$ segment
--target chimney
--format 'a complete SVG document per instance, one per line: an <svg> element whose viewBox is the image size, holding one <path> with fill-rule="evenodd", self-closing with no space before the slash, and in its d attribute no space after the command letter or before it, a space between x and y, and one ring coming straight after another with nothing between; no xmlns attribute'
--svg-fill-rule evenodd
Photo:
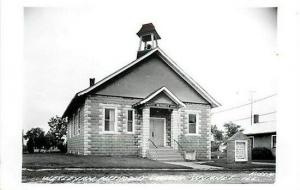
<svg viewBox="0 0 300 190"><path fill-rule="evenodd" d="M258 114L254 114L254 123L259 123L259 115Z"/></svg>
<svg viewBox="0 0 300 190"><path fill-rule="evenodd" d="M95 83L95 78L91 78L89 79L90 81L90 87L94 85Z"/></svg>

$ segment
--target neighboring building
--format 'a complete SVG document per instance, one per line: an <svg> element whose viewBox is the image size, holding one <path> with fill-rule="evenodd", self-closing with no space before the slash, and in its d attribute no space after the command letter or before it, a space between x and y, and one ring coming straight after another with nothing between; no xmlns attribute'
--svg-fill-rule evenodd
<svg viewBox="0 0 300 190"><path fill-rule="evenodd" d="M130 155L154 158L158 159L161 153L175 156L179 154L175 154L186 150L195 150L197 159L210 159L210 112L211 108L219 106L219 103L215 100L201 87L178 67L158 46L157 40L161 39L153 25L151 23L143 25L137 34L140 38L140 45L136 60L98 82L94 84L94 79L90 79L90 87L77 93L71 101L63 115L68 121L67 129L68 153L87 155L91 154L102 155Z"/></svg>
<svg viewBox="0 0 300 190"><path fill-rule="evenodd" d="M254 100L251 105L251 102L241 105L225 108L220 107L212 111L212 124L216 124L220 129L224 123L228 122L232 122L239 125L244 129L243 133L250 137L252 143L252 148L257 147L265 147L271 150L274 156L276 155L276 99L277 95L274 94L269 96ZM252 117L250 116L252 112Z"/></svg>
<svg viewBox="0 0 300 190"><path fill-rule="evenodd" d="M243 132L250 138L251 142L252 148L259 147L263 147L267 148L272 151L273 155L276 156L276 132L275 123L257 123L251 127L247 127Z"/></svg>

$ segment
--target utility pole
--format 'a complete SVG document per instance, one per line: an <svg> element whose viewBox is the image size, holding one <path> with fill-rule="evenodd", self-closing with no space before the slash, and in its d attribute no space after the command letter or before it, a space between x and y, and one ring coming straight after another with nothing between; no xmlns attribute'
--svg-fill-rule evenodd
<svg viewBox="0 0 300 190"><path fill-rule="evenodd" d="M253 93L254 95L255 91L250 91L250 95L251 107L251 112L250 110L251 114L250 112L251 116L250 115L251 122L251 127L253 123Z"/></svg>

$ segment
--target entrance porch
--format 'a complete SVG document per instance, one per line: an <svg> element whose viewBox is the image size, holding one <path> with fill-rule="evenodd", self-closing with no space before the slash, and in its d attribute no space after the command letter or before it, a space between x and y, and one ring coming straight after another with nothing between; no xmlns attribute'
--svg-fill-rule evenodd
<svg viewBox="0 0 300 190"><path fill-rule="evenodd" d="M178 109L169 109L153 107L144 107L142 110L142 136L141 157L149 157L149 153L159 152L162 153L165 151L175 150L176 152L178 149L178 138L180 130L179 129L179 113Z"/></svg>
<svg viewBox="0 0 300 190"><path fill-rule="evenodd" d="M147 157L147 153L149 152L149 149L156 149L165 147L170 149L177 150L178 148L178 137L180 133L180 126L179 109L186 105L178 99L172 92L165 87L163 87L149 95L144 99L132 106L142 111L141 136L141 140L140 155L143 157Z"/></svg>

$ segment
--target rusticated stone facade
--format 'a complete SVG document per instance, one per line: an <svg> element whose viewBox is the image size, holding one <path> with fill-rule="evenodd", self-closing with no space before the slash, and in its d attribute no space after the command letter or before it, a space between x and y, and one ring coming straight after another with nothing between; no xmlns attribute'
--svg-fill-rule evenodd
<svg viewBox="0 0 300 190"><path fill-rule="evenodd" d="M191 151L195 150L196 152L196 158L199 160L210 160L211 156L211 144L210 139L211 135L210 124L210 106L206 105L198 104L188 104L186 108L180 110L180 131L178 143L182 146L178 148L181 151ZM197 114L197 134L188 134L188 115L189 113L193 113Z"/></svg>
<svg viewBox="0 0 300 190"><path fill-rule="evenodd" d="M67 140L68 138L67 145L69 150L68 151L69 153L76 154L84 154L84 132L83 134L84 126L84 117L85 119L84 112L85 106L83 105L81 105L75 113L68 119L67 132Z"/></svg>
<svg viewBox="0 0 300 190"><path fill-rule="evenodd" d="M152 108L133 109L132 105L141 100L140 99L132 98L113 97L98 95L93 95L87 97L84 103L80 108L80 118L78 121L78 116L74 114L75 124L73 117L68 120L68 152L74 154L113 156L140 156L145 157L149 148L149 123L150 117L159 117L166 118L166 146L172 147L179 151L183 151L196 150L197 154L197 159L206 160L210 160L210 127L209 123L210 115L210 106L201 104L186 104L186 108L175 109L167 111L151 113ZM113 132L104 132L104 108L114 108L116 112L117 129ZM188 113L197 113L197 134L188 134ZM134 128L133 132L127 132L127 110L134 110ZM79 134L74 133L74 123L77 127L77 121L81 122Z"/></svg>

